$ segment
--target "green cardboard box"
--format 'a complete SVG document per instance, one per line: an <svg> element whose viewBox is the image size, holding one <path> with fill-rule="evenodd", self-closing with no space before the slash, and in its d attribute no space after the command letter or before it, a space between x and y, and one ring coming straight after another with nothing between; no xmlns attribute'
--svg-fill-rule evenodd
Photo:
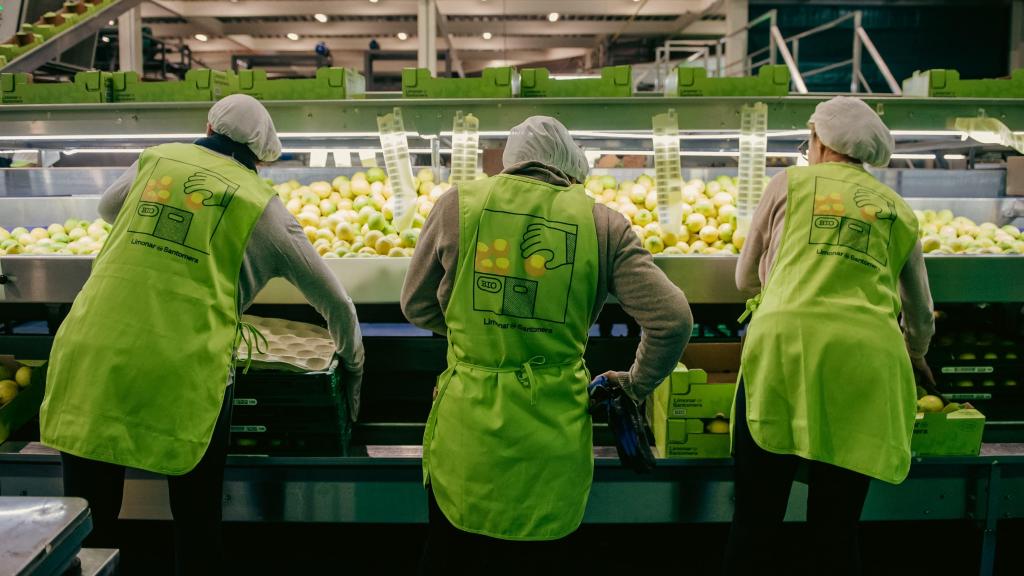
<svg viewBox="0 0 1024 576"><path fill-rule="evenodd" d="M670 418L712 418L720 414L729 416L735 394L741 349L739 343L690 344L684 353L683 362L673 372L654 392L650 403L659 405L662 411Z"/></svg>
<svg viewBox="0 0 1024 576"><path fill-rule="evenodd" d="M323 67L317 69L315 78L292 79L267 79L266 70L239 70L237 92L250 95L260 100L321 100L355 98L363 98L365 94L365 78L354 70L337 67Z"/></svg>
<svg viewBox="0 0 1024 576"><path fill-rule="evenodd" d="M512 67L484 68L480 77L466 78L436 78L431 76L429 70L424 68L405 68L402 74L402 90L404 98L511 98L517 94L518 76Z"/></svg>
<svg viewBox="0 0 1024 576"><path fill-rule="evenodd" d="M980 450L986 417L975 409L962 409L948 414L932 413L917 414L914 426L912 440L912 451L915 456L977 456Z"/></svg>
<svg viewBox="0 0 1024 576"><path fill-rule="evenodd" d="M713 458L730 458L730 434L717 434L705 432L705 422L699 419L668 419L659 406L655 405L649 412L650 416L649 423L653 433L658 456L664 458L685 458L690 459Z"/></svg>
<svg viewBox="0 0 1024 576"><path fill-rule="evenodd" d="M68 103L100 103L109 101L111 73L95 71L77 73L73 82L36 84L32 82L32 75L25 73L0 73L0 104L45 104Z"/></svg>
<svg viewBox="0 0 1024 576"><path fill-rule="evenodd" d="M520 96L525 97L628 97L632 95L632 82L631 65L601 68L601 78L561 79L551 79L547 68L528 68L520 71Z"/></svg>
<svg viewBox="0 0 1024 576"><path fill-rule="evenodd" d="M29 386L23 388L15 398L9 403L0 408L0 443L4 442L15 431L38 414L43 399L46 379L46 361L24 363L33 367L32 377ZM18 368L12 356L0 356L0 364L13 369Z"/></svg>
<svg viewBox="0 0 1024 576"><path fill-rule="evenodd" d="M955 97L978 98L1024 98L1024 69L1015 69L1009 79L980 79L962 80L957 70L945 69L932 69L923 71L917 71L903 82L903 95L913 97Z"/></svg>
<svg viewBox="0 0 1024 576"><path fill-rule="evenodd" d="M111 102L163 102L214 101L232 93L237 88L237 77L231 72L225 72L206 69L192 69L186 72L185 80L160 82L142 82L137 72L114 72L111 81Z"/></svg>
<svg viewBox="0 0 1024 576"><path fill-rule="evenodd" d="M788 68L783 65L765 65L760 68L757 76L749 77L722 77L708 78L705 68L679 67L670 75L665 91L665 96L694 97L717 96L785 96L789 93L790 75Z"/></svg>

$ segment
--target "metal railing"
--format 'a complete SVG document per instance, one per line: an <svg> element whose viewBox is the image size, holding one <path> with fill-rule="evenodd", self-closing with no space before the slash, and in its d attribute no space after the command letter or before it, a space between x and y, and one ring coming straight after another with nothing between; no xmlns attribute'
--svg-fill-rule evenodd
<svg viewBox="0 0 1024 576"><path fill-rule="evenodd" d="M898 95L902 93L900 86L862 25L862 11L854 11L810 29L787 37L783 36L777 24L777 10L772 9L741 27L716 40L705 41L695 40L668 40L660 47L656 48L654 65L646 69L643 75L636 80L637 84L654 72L656 90L661 90L673 64L703 61L709 76L725 77L735 70L742 75L752 75L754 70L764 65L775 65L780 57L789 70L793 89L799 93L808 93L804 79L847 66L851 67L850 92L855 93L863 91L873 93L872 89L863 73L862 54L865 49L878 68L892 93ZM801 40L834 28L853 20L853 40L851 57L843 61L831 63L802 73L799 68ZM768 45L727 63L725 50L729 39L764 25L768 26ZM680 52L689 53L687 58L680 60L672 60L672 55Z"/></svg>

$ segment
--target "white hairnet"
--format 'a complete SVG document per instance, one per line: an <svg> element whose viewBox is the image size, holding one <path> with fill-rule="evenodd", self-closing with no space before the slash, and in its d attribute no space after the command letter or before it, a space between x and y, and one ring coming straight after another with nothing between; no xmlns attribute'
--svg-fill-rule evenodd
<svg viewBox="0 0 1024 576"><path fill-rule="evenodd" d="M545 116L533 116L511 129L502 158L505 168L526 161L536 161L555 167L578 182L583 182L588 172L588 162L582 150L575 143L565 126L553 118Z"/></svg>
<svg viewBox="0 0 1024 576"><path fill-rule="evenodd" d="M818 104L809 121L813 126L819 140L830 149L865 163L875 166L886 166L889 162L894 146L894 140L889 130L875 112L866 104L858 98L840 96Z"/></svg>
<svg viewBox="0 0 1024 576"><path fill-rule="evenodd" d="M260 161L269 162L276 160L281 155L281 144L269 113L261 103L251 96L240 94L233 94L222 99L212 106L208 115L208 121L214 131L248 147Z"/></svg>

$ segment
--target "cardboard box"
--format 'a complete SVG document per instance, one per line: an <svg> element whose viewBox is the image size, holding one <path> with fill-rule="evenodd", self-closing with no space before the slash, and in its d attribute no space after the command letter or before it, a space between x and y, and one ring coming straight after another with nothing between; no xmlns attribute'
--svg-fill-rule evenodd
<svg viewBox="0 0 1024 576"><path fill-rule="evenodd" d="M669 75L664 94L669 97L748 96L785 96L789 94L790 74L788 68L783 65L765 65L760 68L757 76L749 77L720 77L708 78L705 68L679 67Z"/></svg>
<svg viewBox="0 0 1024 576"><path fill-rule="evenodd" d="M143 82L136 71L114 72L111 81L110 102L158 102L215 101L232 93L237 88L237 78L233 72L224 72L205 69L192 69L186 72L184 81Z"/></svg>
<svg viewBox="0 0 1024 576"><path fill-rule="evenodd" d="M730 458L730 434L715 434L705 432L705 422L699 419L669 419L658 405L654 405L649 410L650 419L649 424L653 433L658 457L665 458L697 459L710 458Z"/></svg>
<svg viewBox="0 0 1024 576"><path fill-rule="evenodd" d="M549 71L545 68L527 68L520 71L521 77L521 87L520 96L525 97L628 97L632 95L632 82L631 67L626 65L601 68L601 78L563 79L552 79L549 75Z"/></svg>
<svg viewBox="0 0 1024 576"><path fill-rule="evenodd" d="M935 413L917 414L912 437L912 453L916 456L977 456L980 450L986 417L975 409L963 409L949 414Z"/></svg>
<svg viewBox="0 0 1024 576"><path fill-rule="evenodd" d="M933 69L922 71L917 71L902 83L904 96L917 97L955 97L978 98L1024 98L1024 69L1014 70L1010 79L978 79L962 80L957 70L947 69Z"/></svg>
<svg viewBox="0 0 1024 576"><path fill-rule="evenodd" d="M45 361L34 362L28 361L21 362L32 367L32 377L29 386L21 389L19 393L12 401L0 408L0 443L4 442L15 431L38 414L44 395L46 376ZM0 356L0 364L12 369L12 373L19 366L12 356Z"/></svg>
<svg viewBox="0 0 1024 576"><path fill-rule="evenodd" d="M365 78L354 70L337 67L322 67L317 69L315 78L289 79L267 79L266 70L239 70L237 92L249 95L260 100L322 100L356 98L363 98L365 94Z"/></svg>
<svg viewBox="0 0 1024 576"><path fill-rule="evenodd" d="M655 391L649 403L658 405L669 418L712 418L720 414L729 417L736 390L741 348L740 343L711 343L707 344L690 344L684 353L683 361Z"/></svg>
<svg viewBox="0 0 1024 576"><path fill-rule="evenodd" d="M404 68L402 74L402 90L404 98L510 98L516 95L517 90L518 76L512 67L484 68L480 77L464 78L434 78L426 68Z"/></svg>
<svg viewBox="0 0 1024 576"><path fill-rule="evenodd" d="M77 73L73 82L33 84L32 75L24 73L0 73L0 104L45 104L68 103L101 103L109 101L111 76L110 72L89 71Z"/></svg>

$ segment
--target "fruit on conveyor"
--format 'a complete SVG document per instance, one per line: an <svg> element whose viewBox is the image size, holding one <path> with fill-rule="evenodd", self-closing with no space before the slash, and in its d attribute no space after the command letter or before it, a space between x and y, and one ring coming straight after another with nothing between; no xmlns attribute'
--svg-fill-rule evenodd
<svg viewBox="0 0 1024 576"><path fill-rule="evenodd" d="M1024 237L1019 229L1012 225L999 226L990 222L978 224L963 216L955 216L951 210L945 209L937 212L933 210L915 210L919 225L919 235L921 239L923 251L928 254L1024 254Z"/></svg>
<svg viewBox="0 0 1024 576"><path fill-rule="evenodd" d="M584 183L588 193L597 201L622 214L630 223L646 249L655 254L673 255L696 254L738 254L746 237L736 229L737 219L736 201L737 195L737 179L722 175L709 182L694 178L683 185L682 227L678 235L663 229L657 221L657 190L655 180L644 173L633 181L627 180L619 182L611 175L592 176Z"/></svg>
<svg viewBox="0 0 1024 576"><path fill-rule="evenodd" d="M20 366L15 373L14 380L20 388L26 388L31 382L32 369L27 366Z"/></svg>
<svg viewBox="0 0 1024 576"><path fill-rule="evenodd" d="M73 219L69 219L62 224L54 223L45 228L37 227L30 230L20 226L9 231L0 226L0 255L42 255L51 254L74 255L87 255L99 253L112 227L100 218L92 221Z"/></svg>
<svg viewBox="0 0 1024 576"><path fill-rule="evenodd" d="M707 422L705 426L705 432L713 434L728 434L730 427L729 420L722 416L716 416L715 418Z"/></svg>
<svg viewBox="0 0 1024 576"><path fill-rule="evenodd" d="M2 380L0 383L0 408L11 402L19 394L19 386L14 380Z"/></svg>
<svg viewBox="0 0 1024 576"><path fill-rule="evenodd" d="M323 258L411 257L417 243L421 227L436 202L450 187L447 182L436 183L432 170L424 168L415 175L413 183L417 193L412 228L399 232L394 226L394 201L391 187L383 168L371 168L364 172L357 172L350 177L338 176L332 182L318 181L304 185L294 180L274 185L274 189L301 226L316 250Z"/></svg>

